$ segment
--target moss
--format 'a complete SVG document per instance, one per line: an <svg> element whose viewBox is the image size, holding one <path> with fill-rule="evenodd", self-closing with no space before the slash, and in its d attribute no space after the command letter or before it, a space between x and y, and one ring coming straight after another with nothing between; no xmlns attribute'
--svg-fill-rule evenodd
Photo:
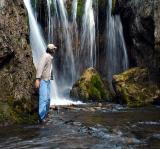
<svg viewBox="0 0 160 149"><path fill-rule="evenodd" d="M27 100L24 97L23 99L18 101L14 101L12 96L8 97L8 98L7 102L0 102L0 126L2 126L6 124L8 125L13 124L33 124L37 123L38 118L38 114L35 110L35 112L31 111L33 110L30 104L31 101Z"/></svg>
<svg viewBox="0 0 160 149"><path fill-rule="evenodd" d="M97 99L106 99L106 93L108 92L105 91L105 87L100 77L101 76L95 75L93 76L92 76L90 84L92 86L90 87L92 90L91 96L93 94L97 95L95 96L100 98ZM95 93L92 92L95 91Z"/></svg>
<svg viewBox="0 0 160 149"><path fill-rule="evenodd" d="M112 13L114 13L116 6L116 0L112 0Z"/></svg>
<svg viewBox="0 0 160 149"><path fill-rule="evenodd" d="M148 69L145 69L136 67L128 70L122 73L123 74L116 75L112 78L114 78L113 82L117 93L121 98L122 103L128 104L126 105L129 107L138 107L146 105L152 103L154 98L158 96L157 94L157 90L159 90L158 86L155 85L151 82L150 81L148 71Z"/></svg>
<svg viewBox="0 0 160 149"><path fill-rule="evenodd" d="M12 114L12 110L11 107L7 104L9 103L4 102L0 102L0 125L2 125L2 126L6 124L7 122L7 124L14 123L15 123L14 118L13 119L11 112Z"/></svg>
<svg viewBox="0 0 160 149"><path fill-rule="evenodd" d="M81 20L84 12L84 6L85 0L78 0L77 7L77 17L80 21ZM66 8L69 18L71 17L72 13L72 1L67 1L66 4Z"/></svg>
<svg viewBox="0 0 160 149"><path fill-rule="evenodd" d="M72 94L75 98L78 98L86 100L100 100L104 101L109 99L109 92L106 88L99 75L94 68L90 68L86 70L78 81L74 84L72 89L71 92L71 96L72 98Z"/></svg>
<svg viewBox="0 0 160 149"><path fill-rule="evenodd" d="M69 17L70 16L72 15L72 5L71 1L67 1L66 4L66 9Z"/></svg>
<svg viewBox="0 0 160 149"><path fill-rule="evenodd" d="M78 0L77 11L77 16L80 20L82 18L84 11L84 7L85 1L83 0Z"/></svg>
<svg viewBox="0 0 160 149"><path fill-rule="evenodd" d="M16 123L19 123L32 124L36 122L37 122L38 118L38 115L36 111L33 111L32 103L33 104L34 104L33 101L29 100L28 100L23 97L21 100L15 101L10 102L10 104L12 108L12 116L13 116Z"/></svg>
<svg viewBox="0 0 160 149"><path fill-rule="evenodd" d="M96 87L92 86L88 89L89 97L89 99L92 100L102 100L100 91L96 88Z"/></svg>

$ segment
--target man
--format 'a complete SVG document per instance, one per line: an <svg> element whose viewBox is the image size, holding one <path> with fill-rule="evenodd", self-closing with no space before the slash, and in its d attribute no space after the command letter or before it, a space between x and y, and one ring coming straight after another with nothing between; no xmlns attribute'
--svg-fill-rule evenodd
<svg viewBox="0 0 160 149"><path fill-rule="evenodd" d="M53 44L49 44L47 47L46 53L43 54L41 58L37 67L37 69L35 85L36 88L39 89L39 114L40 122L46 121L45 120L45 119L49 111L50 103L50 84L52 68L52 64L53 56L57 47Z"/></svg>

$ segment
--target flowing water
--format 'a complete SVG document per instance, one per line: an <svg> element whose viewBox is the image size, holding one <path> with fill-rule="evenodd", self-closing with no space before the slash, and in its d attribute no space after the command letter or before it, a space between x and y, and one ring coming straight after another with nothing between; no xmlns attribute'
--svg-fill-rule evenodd
<svg viewBox="0 0 160 149"><path fill-rule="evenodd" d="M86 0L85 4L84 13L82 21L81 38L81 45L80 49L81 57L86 57L83 60L83 69L86 68L91 67L95 67L96 61L96 45L95 36L96 32L95 25L95 21L93 8L93 4L92 0Z"/></svg>
<svg viewBox="0 0 160 149"><path fill-rule="evenodd" d="M71 19L69 19L68 13L66 9L65 2L64 0L46 0L47 8L47 37L46 41L49 43L52 42L58 44L58 58L54 62L54 76L55 80L50 84L52 84L51 89L51 104L62 103L63 99L64 104L68 103L69 95L69 91L74 83L79 77L81 72L86 68L95 66L96 60L96 51L95 32L95 28L94 13L92 5L92 0L88 0L85 2L85 6L83 18L82 25L81 33L79 33L76 20L77 16L77 10L78 0L72 0L72 8ZM28 11L30 27L30 37L31 45L33 53L33 59L35 66L36 66L43 52L45 52L46 46L44 41L43 36L40 30L40 25L37 21L37 15L36 9L32 10L30 0L23 0L26 6ZM78 43L81 38L80 45L79 47ZM35 2L34 8L38 8L37 7Z"/></svg>
<svg viewBox="0 0 160 149"><path fill-rule="evenodd" d="M55 80L52 89L56 89L51 91L52 99L62 98L64 99L69 97L69 92L72 86L86 68L92 67L96 67L97 62L98 64L97 58L101 58L96 54L99 53L99 44L96 39L96 35L98 39L98 0L88 0L84 1L84 9L82 12L81 21L77 25L77 21L78 5L78 0L74 0L70 1L71 4L70 13L68 12L68 8L66 0L46 0L43 4L45 5L47 14L44 14L45 18L41 18L46 23L45 30L43 26L43 34L46 36L43 36L39 28L40 24L38 24L37 19L35 19L33 13L36 17L38 12L34 12L30 7L32 6L27 7L29 13L30 31L30 37L34 63L36 64L40 56L46 47L44 41L43 37L47 37L46 38L47 43L55 43L58 47L58 53L54 62L54 72ZM106 55L104 69L107 78L109 83L112 84L112 76L123 71L128 68L128 61L127 52L123 35L123 28L121 23L120 16L116 15L112 16L112 0L108 0L107 16L106 23ZM38 1L36 0L35 3L34 8L37 8ZM24 2L30 5L30 0Z"/></svg>
<svg viewBox="0 0 160 149"><path fill-rule="evenodd" d="M33 13L32 7L30 1L31 0L24 0L25 5L28 11L29 20L30 34L30 44L32 48L32 52L33 60L35 67L37 67L38 62L41 56L45 51L46 49L46 45L42 35L41 36L41 32L38 24L34 16L34 11Z"/></svg>
<svg viewBox="0 0 160 149"><path fill-rule="evenodd" d="M62 82L61 83L63 84L63 88L62 90L62 86L58 88L58 87L55 76L53 81L51 81L51 104L54 105L60 104L60 106L63 102L63 105L68 104L81 104L81 102L74 102L70 100L70 99L66 97L68 96L64 97L61 95L65 93L64 90L66 89L68 92L68 87L64 85L68 85L68 84L64 82L71 82L71 81L73 78L74 71L68 70L67 71L68 67L74 68L73 55L71 51L72 48L71 47L70 36L68 30L68 25L66 13L64 6L63 0L57 1L58 2L55 1L47 0L48 12L48 24L49 28L48 33L48 41L51 41L52 39L52 33L51 35L52 30L51 26L52 26L53 19L51 16L51 11L50 7L53 1L53 3L56 9L54 10L57 10L59 8L60 13L59 20L64 20L65 23L63 25L63 34L67 36L64 37L67 38L66 42L64 46L66 46L66 51L64 55L65 63L66 65L63 66L63 70L62 72L63 76L66 74L66 76L68 76L70 75L66 73L68 72L69 73L71 71L70 77L68 81L65 76ZM29 18L30 34L30 42L32 50L33 60L35 67L37 67L37 65L40 59L41 55L45 52L46 48L46 44L42 34L41 33L40 27L34 14L36 14L35 13L32 8L30 0L24 0L25 5L27 9ZM56 72L55 65L54 63L53 66L53 71ZM67 58L71 59L71 62L69 59L67 63ZM56 15L58 16L58 12Z"/></svg>
<svg viewBox="0 0 160 149"><path fill-rule="evenodd" d="M58 34L59 42L60 42L58 46L59 53L59 57L58 61L59 69L57 73L58 78L59 80L58 84L59 88L59 92L58 94L63 97L64 96L65 96L68 91L71 87L73 83L75 80L75 72L76 74L75 67L75 62L73 54L73 50L72 45L70 27L70 23L68 20L68 15L66 10L64 1L62 0L56 0L54 3L54 9L57 10L55 16L57 16L56 22L57 26L56 25L56 30L58 30ZM53 25L54 24L50 25L53 26ZM55 33L54 36L56 36ZM55 23L54 21L53 23Z"/></svg>
<svg viewBox="0 0 160 149"><path fill-rule="evenodd" d="M47 0L48 16L48 43L51 43L51 7L50 9L51 4L51 0Z"/></svg>
<svg viewBox="0 0 160 149"><path fill-rule="evenodd" d="M80 148L87 149L159 149L160 145L160 107L148 107L136 109L128 109L118 105L107 104L100 107L96 105L85 105L85 106L58 108L58 110L51 110L50 112L49 119L47 123L43 125L23 126L16 126L8 127L1 129L0 134L0 148L11 149L16 148L20 149L24 148L37 149L53 149L51 148L62 149Z"/></svg>
<svg viewBox="0 0 160 149"><path fill-rule="evenodd" d="M106 33L107 37L106 52L106 60L107 74L108 80L111 84L112 80L112 76L115 74L122 72L128 68L128 59L126 47L123 35L123 28L121 23L120 16L118 15L112 15L112 0L108 0L107 17L107 21L106 25L107 25Z"/></svg>
<svg viewBox="0 0 160 149"><path fill-rule="evenodd" d="M0 3L0 12L1 10L5 5L5 0L1 0Z"/></svg>
<svg viewBox="0 0 160 149"><path fill-rule="evenodd" d="M72 84L79 73L79 70L74 67L81 63L75 63L75 59L83 60L81 56L85 56L85 60L82 65L83 68L87 67L94 66L96 62L95 26L95 18L92 4L92 0L86 0L83 18L82 32L81 34L76 31L74 35L71 31L78 29L77 28L76 15L77 7L77 0L72 0L72 10L71 21L69 21L69 17L66 10L64 0L47 0L48 18L47 17L48 42L53 42L58 39L57 34L61 37L59 49L59 56L62 67L60 70L61 74L58 74L57 66L54 61L55 80L51 82L52 84L51 98L55 100L51 100L51 105L78 104L77 106L59 107L50 110L48 120L45 124L33 125L24 125L1 128L0 135L0 148L11 149L16 148L20 149L24 148L37 149L48 149L52 148L61 149L79 148L104 149L159 149L160 143L160 107L148 107L136 109L130 109L118 105L106 103L100 104L83 104L80 102L72 102L71 100L67 100L67 95L65 93ZM127 54L123 37L123 31L119 16L111 16L112 2L113 1L109 0L109 6L107 12L108 16L107 23L107 34L108 44L106 53L108 74L109 78L114 74L127 68L128 67ZM34 64L36 66L42 53L45 52L46 45L35 14L38 14L32 10L30 0L23 0L28 11L30 30L30 39L33 55ZM73 50L73 40L79 37L77 36L81 36L81 48ZM82 48L86 46L86 52ZM61 80L57 83L57 77Z"/></svg>

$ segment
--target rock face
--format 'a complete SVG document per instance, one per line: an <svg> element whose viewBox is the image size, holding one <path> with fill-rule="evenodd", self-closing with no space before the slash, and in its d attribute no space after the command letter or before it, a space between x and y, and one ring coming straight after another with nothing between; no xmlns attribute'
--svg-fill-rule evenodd
<svg viewBox="0 0 160 149"><path fill-rule="evenodd" d="M160 73L160 60L159 62L160 56L160 1L158 0L117 0L115 12L121 15L122 22L124 30L124 34L127 46L130 62L131 66L141 66L148 67L151 71Z"/></svg>
<svg viewBox="0 0 160 149"><path fill-rule="evenodd" d="M70 96L73 98L85 100L91 100L100 101L100 100L104 101L110 98L110 94L109 90L106 89L106 87L102 81L99 75L96 71L96 70L92 68L88 68L90 69L87 69L76 83L74 84L72 89L70 93Z"/></svg>
<svg viewBox="0 0 160 149"><path fill-rule="evenodd" d="M35 71L34 66L32 60L32 56L31 49L29 45L29 35L27 17L27 13L24 7L23 1L15 0L6 0L1 2L0 3L0 60L0 106L1 116L6 118L9 122L18 122L22 121L27 118L32 117L28 115L35 113L36 105L37 105L33 95L33 80L35 76ZM5 105L5 109L4 106L2 106Z"/></svg>
<svg viewBox="0 0 160 149"><path fill-rule="evenodd" d="M114 75L113 80L113 82L117 95L119 95L121 102L126 104L130 107L137 107L146 105L150 103L155 102L160 100L160 88L152 82L150 82L149 74L147 69L138 68L137 66L137 68L133 68L126 71L121 74L117 75Z"/></svg>

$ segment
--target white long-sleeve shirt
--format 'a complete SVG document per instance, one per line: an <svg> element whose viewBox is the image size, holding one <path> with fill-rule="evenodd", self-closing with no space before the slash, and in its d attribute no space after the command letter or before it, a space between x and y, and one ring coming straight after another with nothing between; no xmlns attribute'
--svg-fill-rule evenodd
<svg viewBox="0 0 160 149"><path fill-rule="evenodd" d="M38 65L37 68L36 78L37 78L41 79L46 80L46 81L51 79L52 64L53 57L49 54L48 53L44 53L42 56Z"/></svg>

